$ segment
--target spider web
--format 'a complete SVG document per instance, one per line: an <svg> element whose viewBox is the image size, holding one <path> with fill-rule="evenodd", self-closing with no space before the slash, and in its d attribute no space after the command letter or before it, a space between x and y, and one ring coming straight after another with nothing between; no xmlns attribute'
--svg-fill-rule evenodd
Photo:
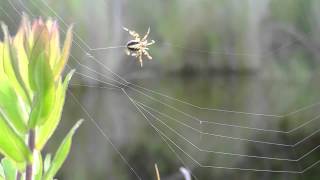
<svg viewBox="0 0 320 180"><path fill-rule="evenodd" d="M91 52L112 49L123 48L123 46L113 46L93 48L86 43L75 31L74 45L84 54L85 59L79 59L71 53L70 60L82 68L87 70L87 73L76 72L76 75L99 82L102 86L82 84L71 84L75 86L83 86L102 89L119 93L131 103L132 108L155 132L174 154L183 166L193 169L211 168L220 170L254 172L279 173L302 175L311 169L317 166L320 160L309 158L318 151L320 144L312 148L302 148L307 144L317 135L320 130L318 126L320 115L317 111L320 105L320 101L283 114L268 114L202 107L187 101L147 88L136 83L130 82L104 64ZM113 148L137 179L143 179L118 148L112 139L98 123L90 111L73 92L69 91L70 95L88 117L98 131ZM61 24L61 31L65 33L66 22L50 7L46 1L41 0L42 5L29 1L41 12L45 10L54 14ZM261 56L253 54L243 53L210 52L198 49L191 49L170 43L166 43L173 48L181 48L188 51L213 54L243 56ZM297 119L293 126L284 129L278 128L278 123L289 119ZM262 154L254 152L244 153L243 149L248 146L256 146L267 151ZM106 73L102 73L86 65L87 61L93 62L102 67ZM17 2L33 17L37 17L21 0ZM21 16L21 12L12 1L8 0L12 8ZM276 50L278 51L291 45L296 41L292 41ZM0 8L13 22L18 24L4 9ZM308 131L306 136L301 137L298 133ZM276 163L276 167L268 167L269 163ZM266 125L261 127L258 122L263 121ZM267 58L270 52L264 54L262 58ZM304 149L298 154L296 150ZM202 117L216 117L208 119ZM249 160L257 162L251 164ZM300 121L302 117L307 120ZM198 179L194 173L193 178ZM281 140L281 142L273 139Z"/></svg>

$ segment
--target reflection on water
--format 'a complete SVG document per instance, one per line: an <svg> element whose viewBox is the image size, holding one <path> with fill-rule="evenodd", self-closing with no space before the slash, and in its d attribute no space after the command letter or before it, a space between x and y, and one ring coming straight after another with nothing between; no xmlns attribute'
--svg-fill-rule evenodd
<svg viewBox="0 0 320 180"><path fill-rule="evenodd" d="M140 89L125 88L126 92L143 107L153 114L143 111L152 124L170 140L166 140L172 149L165 142L120 90L114 89L72 86L71 91L85 107L92 117L112 140L132 166L143 179L155 179L154 163L158 164L163 179L182 179L177 170L182 165L173 150L178 154L198 179L317 179L315 172L320 168L316 166L302 175L294 175L286 173L272 173L216 169L200 167L188 157L193 158L204 166L235 167L253 169L266 169L292 171L300 171L320 159L319 149L317 149L298 162L294 161L318 145L320 136L316 132L320 124L320 120L316 119L320 105L316 105L296 112L295 110L319 101L318 86L311 82L295 83L297 82L264 80L257 78L231 76L214 78L208 77L203 77L187 79L165 77L161 79L149 79L136 82L142 86L163 93L167 95L194 104L192 106ZM55 149L63 136L76 120L82 118L87 119L75 137L72 152L59 175L60 179L137 179L117 153L72 98L68 96L61 124L55 137L49 145L47 149ZM195 106L269 114L288 115L280 117L243 114L200 109ZM252 156L258 156L266 158L256 158ZM252 157L239 156L240 154ZM307 140L301 141L308 136Z"/></svg>

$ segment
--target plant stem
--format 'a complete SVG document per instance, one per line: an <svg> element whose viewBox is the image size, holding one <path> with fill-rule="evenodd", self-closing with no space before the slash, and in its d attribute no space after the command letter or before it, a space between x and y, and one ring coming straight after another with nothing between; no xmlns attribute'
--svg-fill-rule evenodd
<svg viewBox="0 0 320 180"><path fill-rule="evenodd" d="M16 179L17 180L21 180L21 178L22 174L18 171L17 170Z"/></svg>
<svg viewBox="0 0 320 180"><path fill-rule="evenodd" d="M35 145L35 132L32 128L29 132L28 143L29 148L32 153L33 153ZM32 180L33 166L33 164L28 164L26 168L26 176L25 176L26 178L24 179L28 180Z"/></svg>

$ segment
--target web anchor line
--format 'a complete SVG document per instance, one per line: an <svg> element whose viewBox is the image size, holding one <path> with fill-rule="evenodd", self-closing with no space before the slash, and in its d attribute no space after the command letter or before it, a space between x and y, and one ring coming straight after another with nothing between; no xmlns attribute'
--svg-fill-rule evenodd
<svg viewBox="0 0 320 180"><path fill-rule="evenodd" d="M249 139L236 138L228 136L223 136L214 134L206 133L202 133L206 135L211 135L225 138L242 140L250 142L257 142L267 144L283 146L294 147L298 145L307 139L319 132L319 130L317 130L309 136L298 142L294 144L284 144L276 143L261 141L247 140ZM301 128L307 124L319 118L320 115L319 115L314 118L301 125L300 126L293 129L289 132L292 132ZM231 127L235 127L240 128L257 130L266 131L272 131L270 130L260 129L256 128L252 128L240 126L240 127L238 126L226 124L221 124L223 125L227 125ZM187 113L179 111L176 110L174 107L170 106L170 108L174 108L177 112L181 113L190 117ZM154 100L153 98L145 94L138 90L137 91L141 93L152 100ZM99 82L104 83L106 82L99 80L98 80ZM190 126L183 124L185 126L190 128ZM193 129L193 130L197 130L199 133L199 130L194 128ZM121 86L116 86L114 87L118 88ZM172 119L168 114L167 116ZM199 122L204 122L200 120L199 120ZM89 77L85 75L83 75L86 77ZM173 120L177 121L178 120L174 119ZM276 131L274 132L278 132L280 131ZM165 103L162 104L166 105ZM110 83L105 83L108 84ZM137 89L133 89L135 90ZM160 103L162 103L161 101ZM220 123L219 125L221 125Z"/></svg>
<svg viewBox="0 0 320 180"><path fill-rule="evenodd" d="M304 156L303 156L300 158L296 160L291 160L294 161L298 161L303 158L307 155L308 155L316 149L314 149L308 153ZM318 148L317 146L316 148ZM118 88L118 87L117 86L117 88Z"/></svg>
<svg viewBox="0 0 320 180"><path fill-rule="evenodd" d="M260 172L279 173L298 174L302 174L304 173L316 165L320 162L320 160L317 161L306 168L300 171L296 171L278 170L264 169L244 168L233 167L215 166L203 165L203 164L199 162L186 152L169 138L169 137L155 126L152 123L148 117L142 111L143 107L136 104L134 100L128 95L126 91L122 88L122 90L124 93L132 103L137 109L140 113L147 121L152 128L158 132L173 144L188 157L200 167L207 168L221 169L228 170L250 171L256 172ZM148 114L152 116L152 113L151 113L145 109L144 109Z"/></svg>
<svg viewBox="0 0 320 180"><path fill-rule="evenodd" d="M217 136L218 137L231 139L235 140L244 141L255 143L259 143L272 145L283 146L294 147L300 144L308 139L314 135L320 131L318 130L316 131L305 138L292 145L290 144L285 144L275 143L263 141L259 141L247 139L241 138L237 138L229 136L224 136L216 134L204 133L199 131L199 130L192 127L183 123L182 123L178 120L173 118L168 115L165 114L164 116L173 120L180 123L181 124L189 128L190 128L195 131L201 133L205 135ZM289 161L298 161L303 158L298 158L300 159L292 159L294 160L289 159ZM313 151L320 147L318 146L314 149L310 151ZM147 106L146 105L140 102L137 103L139 103L145 106ZM119 88L119 86L114 86L117 88ZM100 82L104 83L104 82L100 80ZM284 159L282 160L286 160L288 159ZM157 110L152 109L155 111ZM158 110L157 113L159 113ZM147 107L150 108L152 107Z"/></svg>
<svg viewBox="0 0 320 180"><path fill-rule="evenodd" d="M257 113L251 113L239 111L231 111L223 109L208 108L204 107L200 107L202 110L202 108L204 109L216 111L223 111L233 113L237 113L251 115L277 117L284 117L289 114L293 114L292 113L288 113L283 115L267 114ZM127 84L133 85L138 87L139 85L132 83L130 83L123 78L121 76L114 72L96 59L97 58L92 57L93 60L94 58L96 62L101 65L108 71L110 72L115 76L123 81ZM58 19L66 26L68 26L67 25L63 19L57 14L57 12L52 9L48 4L48 3L43 0L41 0L48 9L55 14ZM91 47L75 32L73 33L77 36L75 37L80 40L80 42L84 44L90 52ZM86 52L77 42L76 44L82 51ZM310 105L313 106L320 104L320 102ZM32 3L33 5L37 7L38 7L33 1ZM182 102L190 105L192 104L187 102L186 102ZM294 111L294 113L299 112L299 108L298 110ZM149 91L153 91L155 94L155 91L148 89ZM304 107L300 109L304 109L306 107ZM143 87L139 86L141 87L139 88L145 88ZM162 93L156 92L157 93L161 94ZM179 101L179 99L175 99L178 101ZM162 96L165 96L163 93ZM278 48L281 49L282 47ZM11 0L7 0L9 1Z"/></svg>
<svg viewBox="0 0 320 180"><path fill-rule="evenodd" d="M89 112L86 109L75 96L71 91L68 91L68 92L72 97L77 104L79 105L82 110L87 116L89 119L99 131L117 153L120 157L125 163L135 176L140 180L142 180L142 179L134 169L129 163L128 161L120 151L115 145L111 139L98 124L93 118Z"/></svg>
<svg viewBox="0 0 320 180"><path fill-rule="evenodd" d="M120 79L124 79L123 78L122 78L118 75L115 73L114 72L115 76L116 76L120 78ZM126 80L127 83L127 84L131 84L133 83L128 83ZM113 73L112 70L111 73ZM94 57L93 58L96 60ZM127 86L127 85L123 85L126 86ZM107 70L108 70L108 69L107 68ZM118 82L119 82L119 81L118 80ZM124 81L125 81L125 80L124 80Z"/></svg>
<svg viewBox="0 0 320 180"><path fill-rule="evenodd" d="M222 123L218 123L210 121L205 121L194 118L193 119L197 120L200 122L211 124L215 124L217 125L234 127L246 129L261 131L271 132L280 133L289 134L301 128L318 119L319 118L317 115L316 117L304 123L297 127L287 131L283 131L271 129L265 129L250 127L245 126L233 125ZM71 57L81 66L92 72L96 73L96 74L101 76L117 84L121 85L121 87L130 87L129 85L135 85L131 83L129 83L125 84L113 79L108 77L104 74L98 72L84 65L78 60L71 54ZM158 101L158 102L170 107L172 107L169 105L164 103L160 100L149 96L144 93L133 87L131 87L134 90L147 97L152 100ZM307 108L302 108L299 110L292 111L291 114L296 113L302 109L306 109ZM310 107L308 108L313 107L319 103L316 103L307 107ZM174 110L180 112L181 113L181 111L176 109L175 107ZM187 116L192 117L191 115L187 115ZM184 113L185 115L185 112L182 113L183 114ZM98 81L101 82L101 80Z"/></svg>
<svg viewBox="0 0 320 180"><path fill-rule="evenodd" d="M120 75L119 77L119 75L115 73L110 70L114 75L117 75L115 76L123 80L123 78L122 79ZM128 84L132 84L130 83L129 83L125 80L123 81L127 82ZM77 44L80 48L82 47ZM106 70L108 70L109 71L107 67ZM85 41L81 42L84 43L84 42ZM93 58L95 59L94 56ZM43 2L44 2L44 1L43 0ZM75 34L76 34L76 33L75 32ZM80 37L80 39L81 39L81 38ZM97 61L98 61L98 60L97 59Z"/></svg>
<svg viewBox="0 0 320 180"><path fill-rule="evenodd" d="M171 98L171 99L182 103L191 105L200 109L225 112L232 113L249 115L258 116L274 117L278 118L282 118L296 113L302 111L300 110L305 110L311 108L315 106L320 105L320 101L310 105L306 106L285 114L280 115L274 114L255 113L239 111L234 111L230 110L213 108L201 107L197 106L182 100L174 98L159 92L140 86L137 84L129 82L122 77L118 74L114 72L108 67L93 56L90 57L90 58L103 67L106 71L110 72L113 76L121 80L124 83L119 83L125 86L131 85L132 86L138 87L151 92L167 98ZM61 17L43 0L41 0L49 10L53 12L60 21L66 26L68 26L67 25ZM80 42L86 46L88 50L92 49L83 39L79 37L79 35L75 32L73 33L77 36L75 37L80 40ZM88 53L87 50L86 52L82 46L81 46L76 42L74 43L84 52ZM33 3L35 2L31 2L35 5L33 6L35 6L39 7Z"/></svg>

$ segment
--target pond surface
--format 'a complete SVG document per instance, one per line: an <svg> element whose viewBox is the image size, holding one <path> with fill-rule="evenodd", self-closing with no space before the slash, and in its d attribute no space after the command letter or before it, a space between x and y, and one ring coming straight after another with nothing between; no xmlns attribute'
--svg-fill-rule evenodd
<svg viewBox="0 0 320 180"><path fill-rule="evenodd" d="M0 19L8 24L10 30L17 28L21 12L28 12L31 18L51 16L59 21L61 31L67 30L64 25L75 24L73 54L83 65L75 62L75 58L70 58L70 67L76 66L77 71L89 75L84 65L98 71L103 69L100 63L92 62L94 56L111 69L121 67L121 72L126 75L133 71L139 74L142 70L133 58L125 56L123 49L111 49L104 51L91 51L96 48L108 48L127 43L132 37L122 30L122 26L133 28L140 33L144 33L149 25L152 29L149 39L155 39L157 43L150 48L150 53L153 57L152 66L157 67L156 77L135 79L131 81L138 85L130 85L122 90L105 88L103 84L86 86L84 82L81 87L75 83L84 80L75 75L66 102L61 123L54 137L45 148L51 152L56 149L64 136L76 121L83 118L85 122L75 136L70 155L58 175L59 180L74 180L100 179L117 180L138 179L137 175L144 180L155 179L154 163L158 164L162 180L184 179L179 172L179 167L184 166L192 171L193 179L207 180L216 179L241 179L284 180L319 179L318 175L320 155L319 149L320 105L319 82L316 77L306 81L269 79L252 75L212 75L180 77L170 75L158 76L164 72L179 71L185 67L185 73L201 74L202 70L212 70L224 73L224 67L231 69L234 73L265 70L257 74L271 74L275 71L275 77L307 77L318 70L319 57L317 48L319 31L318 2L292 3L291 1L250 1L246 3L218 1L156 1L142 0L138 1L102 0L93 2L88 0L74 1L55 1L49 0L33 1L9 0L0 2L1 10ZM274 31L283 25L286 28ZM147 61L144 69L150 68ZM283 11L281 6L291 11ZM190 12L194 12L193 16L189 18ZM287 15L289 20L283 20Z"/></svg>
<svg viewBox="0 0 320 180"><path fill-rule="evenodd" d="M179 173L179 167L185 166L192 170L195 179L317 179L315 172L320 169L316 165L303 174L292 174L301 171L319 160L320 156L318 148L306 155L319 144L319 134L317 133L320 122L318 111L320 106L317 86L314 82L275 81L259 78L230 76L213 78L209 77L183 78L169 76L156 79L135 80L135 84L123 89L138 104L142 111L140 113L121 89L108 89L102 84L97 87L91 87L72 85L66 103L61 124L53 140L48 145L48 149L55 149L65 133L79 118L84 118L85 122L75 137L72 152L59 175L60 179L138 179L126 164L122 158L124 158L142 179L155 179L154 163L158 163L162 179L183 179ZM79 101L101 129L99 130L77 103ZM114 149L100 130L110 139L123 157ZM213 168L211 167L223 167L240 168L244 170ZM290 171L289 173L269 172L263 170L282 171ZM229 111L218 111L212 108L224 109ZM294 160L307 155L298 162ZM231 111L250 112L249 114L235 112ZM167 96L160 96L161 92ZM73 94L78 100L73 99Z"/></svg>

